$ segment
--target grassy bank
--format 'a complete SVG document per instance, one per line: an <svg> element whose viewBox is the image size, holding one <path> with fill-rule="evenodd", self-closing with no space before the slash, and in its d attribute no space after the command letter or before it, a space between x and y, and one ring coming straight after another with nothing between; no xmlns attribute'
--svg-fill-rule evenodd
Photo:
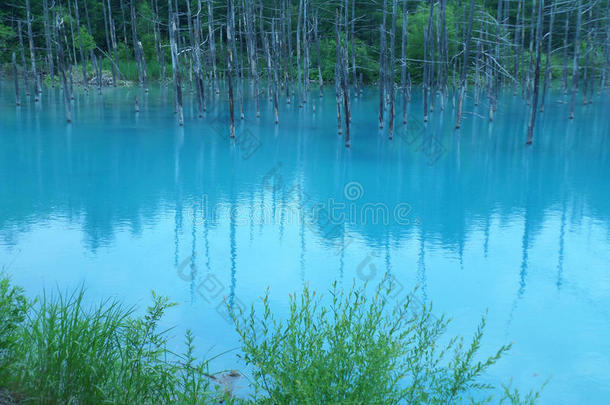
<svg viewBox="0 0 610 405"><path fill-rule="evenodd" d="M430 309L419 305L409 296L397 306L391 303L392 287L388 282L380 283L375 294L365 294L364 289L354 286L349 292L333 286L328 297L323 298L306 288L291 297L289 315L283 319L276 318L271 311L268 294L247 313L235 314L235 327L242 343L242 357L251 373L253 390L250 398L238 399L222 388L208 368L208 362L194 358L194 336L186 332L184 353L178 354L168 351L168 333L159 329L158 325L165 312L174 305L166 298L153 295L153 302L142 317L136 316L133 309L111 300L104 301L95 306L85 306L83 289L70 294L43 295L34 300L27 299L22 289L12 285L7 278L0 276L0 392L9 393L16 402L38 404L74 403L81 404L204 404L227 403L284 404L422 404L485 403L532 404L539 397L537 391L522 395L509 387L496 387L481 381L486 371L510 349L510 345L501 347L489 357L479 354L485 323L484 318L468 344L460 337L446 337L447 319L434 317Z"/></svg>

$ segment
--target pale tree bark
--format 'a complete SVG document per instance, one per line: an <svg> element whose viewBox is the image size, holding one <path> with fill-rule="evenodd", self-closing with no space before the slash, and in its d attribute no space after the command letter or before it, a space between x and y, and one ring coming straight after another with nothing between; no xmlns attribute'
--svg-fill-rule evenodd
<svg viewBox="0 0 610 405"><path fill-rule="evenodd" d="M26 96L30 95L28 79L28 71L26 61L21 24L22 24L21 20L18 20L17 23L18 30L18 34L20 49L21 60L24 85Z"/></svg>
<svg viewBox="0 0 610 405"><path fill-rule="evenodd" d="M297 54L296 63L297 61L297 99L299 108L303 107L302 92L302 83L301 60L301 39L302 27L301 29L303 10L303 0L299 0L299 6L297 24L296 40Z"/></svg>
<svg viewBox="0 0 610 405"><path fill-rule="evenodd" d="M572 82L571 95L570 108L570 112L569 119L574 119L574 109L578 90L579 76L580 39L581 21L581 0L577 0L577 7L576 11L577 17L576 29L574 41L574 50L573 63Z"/></svg>
<svg viewBox="0 0 610 405"><path fill-rule="evenodd" d="M74 7L76 20L78 39L80 59L81 59L81 65L83 80L83 85L86 91L87 89L88 91L87 82L86 59L83 49L82 42L80 20L80 15L78 5L78 0L74 0Z"/></svg>
<svg viewBox="0 0 610 405"><path fill-rule="evenodd" d="M218 80L217 75L216 48L214 25L214 13L212 0L207 0L208 12L208 30L209 52L212 68L212 73L213 85L215 93L219 94Z"/></svg>
<svg viewBox="0 0 610 405"><path fill-rule="evenodd" d="M386 64L386 20L387 0L383 0L383 21L380 27L380 62L379 85L379 128L383 129L384 118L385 98L385 93L384 88L386 80L385 76Z"/></svg>
<svg viewBox="0 0 610 405"><path fill-rule="evenodd" d="M234 45L234 15L233 0L227 0L227 27L226 31L227 49L227 64L228 70L227 75L229 91L230 128L230 134L231 138L235 138L234 109L233 80L234 68L234 57L233 53Z"/></svg>
<svg viewBox="0 0 610 405"><path fill-rule="evenodd" d="M563 48L563 88L564 94L567 94L569 88L568 77L568 56L567 52L568 48L568 37L569 27L570 13L568 12L565 19L564 33Z"/></svg>
<svg viewBox="0 0 610 405"><path fill-rule="evenodd" d="M546 51L545 73L542 92L540 108L540 112L544 112L544 108L546 95L548 86L552 78L551 75L551 64L552 42L552 38L553 28L556 10L557 2L555 1L552 6L550 13L549 26Z"/></svg>
<svg viewBox="0 0 610 405"><path fill-rule="evenodd" d="M32 69L33 78L34 82L34 94L35 102L39 101L40 89L40 81L37 70L35 50L34 46L32 28L32 19L30 8L30 0L26 0L26 12L28 37L30 53Z"/></svg>
<svg viewBox="0 0 610 405"><path fill-rule="evenodd" d="M319 43L318 30L318 16L316 11L314 18L314 40L316 49L317 57L318 74L319 80L319 97L322 98L323 96L323 81L321 65L321 56Z"/></svg>
<svg viewBox="0 0 610 405"><path fill-rule="evenodd" d="M460 87L457 107L456 126L459 130L461 123L464 94L465 96L467 74L469 63L469 59L470 45L472 33L472 27L474 8L474 0L471 0L469 8L466 36L465 37L463 47L463 63L461 68Z"/></svg>
<svg viewBox="0 0 610 405"><path fill-rule="evenodd" d="M406 53L407 43L407 20L408 16L407 9L407 0L403 0L402 3L403 14L402 15L402 22L401 61L401 82L402 104L403 111L402 112L403 120L403 124L407 124L407 85L406 81L407 69Z"/></svg>
<svg viewBox="0 0 610 405"><path fill-rule="evenodd" d="M398 4L398 0L393 0L392 7L392 17L390 37L390 51L388 67L388 76L390 104L388 127L389 139L391 140L393 136L394 126L395 104L395 84L394 80L395 52L395 42L396 20Z"/></svg>
<svg viewBox="0 0 610 405"><path fill-rule="evenodd" d="M54 67L51 40L50 24L48 0L43 0L44 25L45 39L46 53L47 51L46 63L47 73L51 79L51 84L53 88L55 84L54 75Z"/></svg>
<svg viewBox="0 0 610 405"><path fill-rule="evenodd" d="M176 15L172 13L170 16L170 43L172 64L172 68L174 83L174 87L176 111L178 115L178 122L181 127L184 123L183 116L182 95L181 72L180 73L177 44L177 38Z"/></svg>
<svg viewBox="0 0 610 405"><path fill-rule="evenodd" d="M342 90L341 83L341 76L340 63L341 59L340 40L341 42L339 24L340 26L339 13L337 9L335 20L336 44L336 60L334 74L335 72L335 87L336 97L337 119L337 131L340 136L342 134L341 111Z"/></svg>
<svg viewBox="0 0 610 405"><path fill-rule="evenodd" d="M20 100L19 83L17 66L16 59L16 55L14 51L12 54L12 64L14 76L14 82L16 106L20 106L21 104Z"/></svg>
<svg viewBox="0 0 610 405"><path fill-rule="evenodd" d="M539 91L540 65L541 55L542 30L543 20L544 0L539 0L538 8L536 36L536 59L534 75L533 92L531 107L531 111L526 144L531 145L533 140L533 134L536 116Z"/></svg>
<svg viewBox="0 0 610 405"><path fill-rule="evenodd" d="M70 91L68 85L66 74L66 62L61 39L62 35L63 25L63 21L58 14L56 17L56 24L57 40L56 44L57 48L58 64L58 68L61 78L63 84L64 102L65 106L66 118L67 123L71 123L71 102Z"/></svg>

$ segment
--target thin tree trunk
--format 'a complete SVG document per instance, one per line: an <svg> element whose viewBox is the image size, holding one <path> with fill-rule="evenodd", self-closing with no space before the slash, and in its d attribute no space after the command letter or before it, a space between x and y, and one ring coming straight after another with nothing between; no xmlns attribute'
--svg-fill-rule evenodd
<svg viewBox="0 0 610 405"><path fill-rule="evenodd" d="M43 0L44 23L45 41L46 50L47 54L46 63L47 73L51 79L51 84L53 88L55 83L54 76L54 69L52 49L51 41L51 37L50 26L51 22L49 18L49 13L48 0Z"/></svg>
<svg viewBox="0 0 610 405"><path fill-rule="evenodd" d="M216 52L216 46L214 32L214 17L212 0L207 0L208 12L208 31L209 39L208 37L209 44L210 56L212 67L212 74L214 90L216 94L219 94L219 91L217 75Z"/></svg>
<svg viewBox="0 0 610 405"><path fill-rule="evenodd" d="M392 11L392 19L390 37L390 53L388 71L388 76L390 104L389 120L388 124L389 128L389 139L391 140L393 136L395 107L395 90L394 71L395 61L394 63L395 55L395 42L396 20L398 4L398 0L393 0Z"/></svg>
<svg viewBox="0 0 610 405"><path fill-rule="evenodd" d="M553 5L550 13L550 17L548 34L546 54L545 73L542 92L540 108L540 112L544 112L545 101L547 90L548 85L551 79L551 67L552 35L557 2L553 2Z"/></svg>
<svg viewBox="0 0 610 405"><path fill-rule="evenodd" d="M78 5L78 0L74 0L74 6L76 21L78 37L79 51L81 61L81 65L83 78L83 85L86 91L88 90L87 85L87 78L86 63L85 54L83 50L82 41L80 21L80 15Z"/></svg>
<svg viewBox="0 0 610 405"><path fill-rule="evenodd" d="M533 134L536 116L539 91L540 64L541 56L542 28L543 20L544 0L539 0L538 11L538 15L536 39L536 61L534 77L533 93L533 97L531 105L531 111L526 144L531 145L533 140Z"/></svg>
<svg viewBox="0 0 610 405"><path fill-rule="evenodd" d="M174 82L174 88L176 109L178 114L178 121L180 126L184 124L183 117L182 95L181 76L178 56L177 43L177 38L176 15L172 13L170 16L170 43L172 62L172 67Z"/></svg>
<svg viewBox="0 0 610 405"><path fill-rule="evenodd" d="M15 97L16 106L20 106L21 105L20 98L18 74L16 59L16 55L14 51L12 54L12 62L14 77Z"/></svg>
<svg viewBox="0 0 610 405"><path fill-rule="evenodd" d="M401 57L401 83L403 115L403 124L407 124L407 85L406 81L407 69L406 70L407 63L406 59L407 37L407 20L408 16L407 11L407 0L403 0L402 3L403 12L402 19L402 34Z"/></svg>
<svg viewBox="0 0 610 405"><path fill-rule="evenodd" d="M457 108L456 128L460 129L461 125L462 112L464 95L466 87L466 82L467 74L469 63L469 58L470 46L472 31L472 26L474 7L474 0L471 0L469 10L467 30L466 35L463 46L464 50L463 51L464 55L461 73L460 82L460 89Z"/></svg>
<svg viewBox="0 0 610 405"><path fill-rule="evenodd" d="M575 33L574 46L573 69L572 76L573 79L571 93L570 112L569 119L574 119L574 109L576 101L576 96L578 91L579 71L579 60L580 40L581 18L581 0L577 0L577 11L576 9L577 16L576 31Z"/></svg>
<svg viewBox="0 0 610 405"><path fill-rule="evenodd" d="M30 94L28 79L28 71L26 62L24 46L23 39L21 24L21 20L18 20L17 23L18 29L18 33L20 48L21 59L23 76L24 83L24 87L26 92L26 96L29 96Z"/></svg>
<svg viewBox="0 0 610 405"><path fill-rule="evenodd" d="M66 65L64 53L61 39L62 33L63 21L59 15L56 17L57 43L58 68L62 81L63 85L64 101L65 105L66 119L67 123L71 123L71 102L70 91L68 85L66 74Z"/></svg>
<svg viewBox="0 0 610 405"><path fill-rule="evenodd" d="M234 17L233 0L227 0L227 27L226 31L227 47L227 53L228 57L227 62L228 68L227 77L228 75L229 97L230 123L230 134L231 138L235 138L234 110L233 87L233 78L234 62L233 58L234 40L234 25L233 19Z"/></svg>
<svg viewBox="0 0 610 405"><path fill-rule="evenodd" d="M319 43L318 30L318 17L316 12L314 19L314 38L317 56L318 73L319 81L319 97L322 98L323 96L323 81L321 65L321 55Z"/></svg>
<svg viewBox="0 0 610 405"><path fill-rule="evenodd" d="M303 0L299 0L299 5L297 25L296 39L297 55L297 97L299 109L303 106L302 101L302 83L301 60L301 29L303 9Z"/></svg>
<svg viewBox="0 0 610 405"><path fill-rule="evenodd" d="M32 28L32 18L30 10L30 0L26 0L26 12L27 24L28 38L31 58L32 72L34 80L34 90L35 102L39 101L40 87L40 82L37 70L36 61L35 51L34 46Z"/></svg>
<svg viewBox="0 0 610 405"><path fill-rule="evenodd" d="M569 11L566 17L564 29L563 54L563 80L564 94L567 94L569 86L568 81L568 55L567 57L568 43L569 21L570 14Z"/></svg>

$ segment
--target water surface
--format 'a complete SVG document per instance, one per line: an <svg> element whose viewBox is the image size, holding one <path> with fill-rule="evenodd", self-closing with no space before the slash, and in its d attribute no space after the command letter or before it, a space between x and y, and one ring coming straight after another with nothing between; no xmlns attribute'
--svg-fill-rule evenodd
<svg viewBox="0 0 610 405"><path fill-rule="evenodd" d="M39 104L29 101L15 108L10 83L0 83L0 265L32 295L53 288L73 288L84 282L93 298L112 296L143 307L150 302L150 290L169 296L181 305L170 312L167 324L177 325L176 334L191 327L203 352L218 353L238 346L222 300L226 297L233 305L246 306L270 287L274 306L280 314L286 310L287 294L308 282L316 289L326 289L334 278L349 286L354 279L379 280L387 271L408 291L419 284L419 298L434 301L435 310L453 316L450 332L470 335L487 308L488 328L483 349L489 353L501 344L514 341L514 348L489 374L490 381L505 381L512 375L516 387L537 387L550 377L541 403L604 403L610 396L610 222L609 97L599 95L591 105L577 107L576 119L570 122L563 94L552 94L539 118L533 147L525 147L527 108L518 96L504 95L494 122L488 123L486 103L467 105L462 130L455 132L452 108L441 111L438 99L429 123L423 127L421 100L416 93L409 108L409 129L400 124L392 141L378 129L376 89L367 89L362 97L353 100L352 148L346 149L336 130L336 107L330 89L322 99L313 96L304 108L282 103L279 126L274 125L271 106L263 99L261 118L256 119L251 98L245 104L246 119L237 126L238 141L228 139L227 104L223 96L209 96L206 117L199 119L191 100L187 97L184 128L176 125L170 91L156 88L146 95L139 89L105 89L103 96L77 91L73 107L73 124L65 125L61 94L47 90ZM241 368L233 352L216 360L217 368ZM134 113L133 96L138 95L141 111Z"/></svg>

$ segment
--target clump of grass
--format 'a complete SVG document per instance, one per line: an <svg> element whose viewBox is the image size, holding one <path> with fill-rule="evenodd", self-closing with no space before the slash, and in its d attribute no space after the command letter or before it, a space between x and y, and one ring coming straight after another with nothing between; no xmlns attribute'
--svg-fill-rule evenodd
<svg viewBox="0 0 610 405"><path fill-rule="evenodd" d="M354 287L346 293L334 284L330 292L330 305L323 305L323 299L305 285L301 293L291 295L289 313L285 320L278 320L271 312L268 292L262 299L262 312L260 319L254 305L249 314L239 313L233 318L242 343L243 358L252 369L256 392L252 401L263 404L454 404L475 401L484 391L491 391L496 387L480 382L484 373L510 349L510 345L501 346L492 356L480 358L479 353L485 325L484 316L469 344L459 337L444 340L449 320L444 317L434 318L430 307L416 305L411 294L402 304L394 305L386 298L392 296L393 286L386 281L378 286L374 295L368 297L364 288ZM506 389L505 398L517 401L512 403L530 403L520 399L518 392ZM531 393L525 398L534 401L539 393Z"/></svg>
<svg viewBox="0 0 610 405"><path fill-rule="evenodd" d="M0 343L6 355L2 356L0 387L4 386L24 403L137 404L194 404L213 403L226 395L216 389L210 381L206 361L198 362L194 356L193 335L188 331L186 335L186 352L181 355L170 352L167 347L168 330L159 330L158 325L167 309L175 305L166 298L153 295L153 303L142 317L136 317L132 308L126 308L116 301L107 300L89 308L84 306L84 288L70 294L44 295L35 302L28 302L21 290L12 287L4 277L0 282Z"/></svg>

